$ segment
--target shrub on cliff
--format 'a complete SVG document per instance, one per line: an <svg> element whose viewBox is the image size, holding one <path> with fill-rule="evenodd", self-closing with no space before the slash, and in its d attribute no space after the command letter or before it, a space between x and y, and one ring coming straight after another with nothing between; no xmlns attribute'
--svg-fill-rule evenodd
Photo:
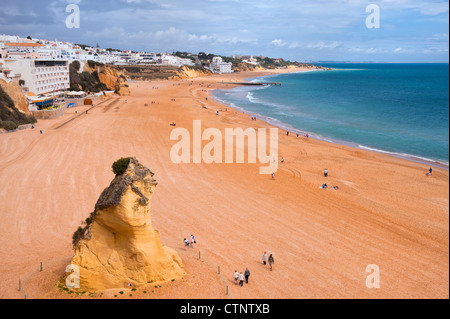
<svg viewBox="0 0 450 319"><path fill-rule="evenodd" d="M113 163L112 168L113 171L116 176L118 175L122 175L127 169L129 165L130 160L129 156L128 158L122 158Z"/></svg>
<svg viewBox="0 0 450 319"><path fill-rule="evenodd" d="M18 124L16 122L12 121L1 121L0 128L2 128L8 131L14 130L18 128Z"/></svg>
<svg viewBox="0 0 450 319"><path fill-rule="evenodd" d="M3 128L7 130L12 130L16 129L19 125L28 124L32 124L36 123L35 117L31 115L27 116L16 108L13 101L5 91L4 91L0 85L0 128Z"/></svg>
<svg viewBox="0 0 450 319"><path fill-rule="evenodd" d="M79 73L81 65L79 61L73 61L69 66L70 86L70 90L75 91L79 91L80 89L86 92L98 92L107 90L106 85L100 81L97 71L93 71L92 73L85 71ZM88 61L89 66L93 69L97 66L102 66L103 64L92 61Z"/></svg>
<svg viewBox="0 0 450 319"><path fill-rule="evenodd" d="M86 71L84 71L79 75L81 84L83 91L88 92L98 92L102 91L107 90L107 89L106 85L100 82L97 71L94 71L92 74Z"/></svg>
<svg viewBox="0 0 450 319"><path fill-rule="evenodd" d="M78 243L82 237L84 233L84 229L80 226L75 232L72 237L72 241L73 247L76 247Z"/></svg>
<svg viewBox="0 0 450 319"><path fill-rule="evenodd" d="M77 91L82 87L81 85L81 81L79 73L78 74L80 67L80 62L78 61L73 61L69 66L70 89L72 91Z"/></svg>
<svg viewBox="0 0 450 319"><path fill-rule="evenodd" d="M87 62L90 68L93 69L97 67L98 66L104 66L104 64L102 63L91 60L88 60Z"/></svg>
<svg viewBox="0 0 450 319"><path fill-rule="evenodd" d="M81 65L79 61L77 60L73 61L70 65L72 67L78 72L79 72Z"/></svg>

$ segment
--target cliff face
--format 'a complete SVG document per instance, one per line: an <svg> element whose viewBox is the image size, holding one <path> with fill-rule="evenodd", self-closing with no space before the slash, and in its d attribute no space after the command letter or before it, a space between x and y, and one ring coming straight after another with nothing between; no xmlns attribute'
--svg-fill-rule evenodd
<svg viewBox="0 0 450 319"><path fill-rule="evenodd" d="M182 262L175 250L162 245L157 230L153 229L151 222L150 201L157 184L151 171L138 162L135 158L131 158L127 170L121 175L116 176L108 188L103 191L95 206L95 210L87 220L87 224L74 244L74 256L72 262L80 268L80 289L95 291L113 288L126 288L129 283L136 287L143 286L151 283L162 282L181 278L184 274Z"/></svg>
<svg viewBox="0 0 450 319"><path fill-rule="evenodd" d="M130 90L128 86L126 78L121 71L108 65L94 64L89 65L89 63L85 63L83 67L83 72L88 72L92 74L95 72L98 76L99 81L106 86L108 90L116 91L120 96L130 96Z"/></svg>
<svg viewBox="0 0 450 319"><path fill-rule="evenodd" d="M28 105L27 100L23 92L22 93L22 88L18 84L13 82L7 83L3 80L0 80L0 85L9 97L13 100L15 108L16 108L21 112L29 116L30 112L28 109Z"/></svg>
<svg viewBox="0 0 450 319"><path fill-rule="evenodd" d="M128 77L134 80L152 81L153 80L177 80L211 75L212 72L202 67L194 66L184 66L180 67L163 65L131 65L127 66L118 66L119 70L124 72Z"/></svg>
<svg viewBox="0 0 450 319"><path fill-rule="evenodd" d="M261 71L266 69L259 65L253 65L243 62L242 63L238 63L240 64L236 67L234 69L235 72L255 71Z"/></svg>
<svg viewBox="0 0 450 319"><path fill-rule="evenodd" d="M177 75L173 76L173 80L178 80L183 79L194 78L204 76L208 76L212 74L212 72L208 70L203 68L195 67L183 66L177 71Z"/></svg>

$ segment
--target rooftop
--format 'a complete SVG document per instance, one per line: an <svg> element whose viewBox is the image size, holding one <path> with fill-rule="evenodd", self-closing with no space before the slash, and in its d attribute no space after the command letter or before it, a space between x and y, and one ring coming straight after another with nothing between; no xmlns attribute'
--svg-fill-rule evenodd
<svg viewBox="0 0 450 319"><path fill-rule="evenodd" d="M8 42L4 44L6 45L4 46L19 47L40 47L44 46L44 45L37 43L16 43Z"/></svg>

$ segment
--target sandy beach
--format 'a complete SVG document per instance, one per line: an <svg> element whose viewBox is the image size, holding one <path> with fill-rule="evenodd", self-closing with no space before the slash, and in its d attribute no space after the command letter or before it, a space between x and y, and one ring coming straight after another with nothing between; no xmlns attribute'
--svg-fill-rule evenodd
<svg viewBox="0 0 450 319"><path fill-rule="evenodd" d="M216 128L223 132L227 128L269 128L274 126L215 102L208 91L218 88L231 88L230 83L283 70L218 75L183 80L130 83L131 97L113 97L63 126L59 126L84 111L86 107L69 108L63 118L39 121L36 128L0 135L0 209L2 220L0 224L0 298L24 298L18 280L23 280L24 290L29 298L74 298L57 290L56 284L72 254L72 234L94 208L97 199L113 178L112 163L121 157L134 156L154 172L158 185L151 203L153 227L159 231L162 243L178 250L188 272L184 281L169 283L151 295L139 289L132 298L226 298L224 287L229 286L229 298L290 298L449 298L449 170L435 167L432 175L427 177L428 165L382 154L295 135L279 129L279 166L274 179L269 175L259 175L260 164L175 164L170 160L172 123L192 133L193 120L202 120L202 129ZM380 270L380 289L366 287L367 265L377 265ZM251 272L249 283L241 287L235 285L232 277L235 270L244 271L247 266ZM185 253L183 246L183 238L195 233L198 245ZM264 250L275 257L273 272L261 263ZM323 182L340 189L320 189ZM103 294L102 298L114 298L115 292ZM41 261L45 271L36 273ZM330 171L326 179L323 174L325 167ZM202 263L197 259L200 250Z"/></svg>

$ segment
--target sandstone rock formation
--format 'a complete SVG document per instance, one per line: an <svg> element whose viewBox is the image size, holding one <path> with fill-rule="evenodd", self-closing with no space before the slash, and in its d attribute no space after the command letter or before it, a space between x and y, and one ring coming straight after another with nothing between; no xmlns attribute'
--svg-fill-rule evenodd
<svg viewBox="0 0 450 319"><path fill-rule="evenodd" d="M3 89L13 101L14 102L14 106L21 112L29 116L30 112L28 109L28 103L25 95L22 91L22 89L19 84L18 84L14 82L6 83L6 81L2 80L0 80L0 85Z"/></svg>
<svg viewBox="0 0 450 319"><path fill-rule="evenodd" d="M130 90L128 86L126 78L123 73L119 70L111 66L98 63L92 64L90 67L89 63L84 63L83 71L87 72L92 73L96 72L98 76L99 81L104 84L105 84L108 90L116 91L120 96L130 96Z"/></svg>
<svg viewBox="0 0 450 319"><path fill-rule="evenodd" d="M137 287L181 278L184 274L182 261L175 250L162 245L157 230L153 229L151 221L150 202L157 183L153 178L153 173L134 158L130 158L128 166L124 173L115 177L108 188L103 191L95 206L95 210L86 221L86 226L74 233L74 256L71 263L79 267L80 283L80 290L96 291L114 288L126 288L130 282L133 287Z"/></svg>
<svg viewBox="0 0 450 319"><path fill-rule="evenodd" d="M177 75L172 77L173 80L177 80L184 79L193 78L212 75L212 72L204 68L196 67L182 66L177 72L176 71Z"/></svg>

